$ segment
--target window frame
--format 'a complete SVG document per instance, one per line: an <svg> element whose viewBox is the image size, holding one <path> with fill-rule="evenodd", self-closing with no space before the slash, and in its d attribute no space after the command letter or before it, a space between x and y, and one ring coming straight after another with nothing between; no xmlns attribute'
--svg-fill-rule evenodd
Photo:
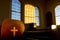
<svg viewBox="0 0 60 40"><path fill-rule="evenodd" d="M11 19L14 19L14 20L21 20L21 2L19 0L12 0L13 3L11 5L12 5L11 7L13 8L11 9ZM16 5L18 6L18 8L16 8ZM17 4L15 5L15 4ZM19 11L18 11L19 10ZM15 12L15 13L14 13Z"/></svg>

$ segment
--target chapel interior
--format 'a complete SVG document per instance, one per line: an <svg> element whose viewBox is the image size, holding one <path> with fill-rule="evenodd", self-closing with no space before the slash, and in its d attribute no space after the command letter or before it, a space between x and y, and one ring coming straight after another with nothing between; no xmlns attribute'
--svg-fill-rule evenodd
<svg viewBox="0 0 60 40"><path fill-rule="evenodd" d="M0 40L60 40L60 0L0 0ZM8 33L8 29L6 32L4 32L4 36L5 35L4 37L1 37L3 30L6 31L4 29L8 28L9 30L10 26L10 23L12 27L12 24L14 26L22 24L23 22L24 27L22 25L21 27L23 27L22 30L23 28L23 31L20 31L24 33L20 34L19 35L20 32L15 32L17 36L18 35L20 36L11 37L13 36L5 38L8 34L6 36L5 34L6 33ZM5 19L9 19L9 21L7 20L6 22L8 23L3 24L3 23ZM18 26L17 27L18 30L20 28L21 29L20 26L18 29ZM15 22L16 20L18 22ZM8 24L8 26L4 26L7 25ZM13 34L12 31L11 33ZM14 19L15 21L13 21Z"/></svg>

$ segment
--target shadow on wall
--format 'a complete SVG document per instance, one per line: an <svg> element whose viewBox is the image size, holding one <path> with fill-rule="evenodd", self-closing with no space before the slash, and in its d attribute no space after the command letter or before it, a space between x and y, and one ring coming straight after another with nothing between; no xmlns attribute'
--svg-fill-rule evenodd
<svg viewBox="0 0 60 40"><path fill-rule="evenodd" d="M46 25L47 27L51 27L52 23L52 14L49 10L46 15Z"/></svg>

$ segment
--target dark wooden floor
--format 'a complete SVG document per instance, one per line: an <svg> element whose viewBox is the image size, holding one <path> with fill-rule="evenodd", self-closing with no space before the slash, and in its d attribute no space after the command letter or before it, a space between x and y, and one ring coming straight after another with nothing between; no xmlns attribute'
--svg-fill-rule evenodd
<svg viewBox="0 0 60 40"><path fill-rule="evenodd" d="M54 35L50 32L51 31L47 32L35 31L27 31L22 35L24 36L20 37L16 36L15 38L11 37L9 37L5 39L4 38L0 40L58 40L54 37L56 36Z"/></svg>
<svg viewBox="0 0 60 40"><path fill-rule="evenodd" d="M23 37L16 36L15 38L11 36L7 38L0 38L0 40L60 40L59 36L60 38L59 34L60 36L60 34L56 33L58 32L46 31L25 31L23 35L21 36Z"/></svg>

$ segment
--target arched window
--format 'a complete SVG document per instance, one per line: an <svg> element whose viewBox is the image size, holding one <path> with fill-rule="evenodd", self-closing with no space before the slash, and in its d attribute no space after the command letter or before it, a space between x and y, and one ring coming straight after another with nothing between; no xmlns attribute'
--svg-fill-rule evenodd
<svg viewBox="0 0 60 40"><path fill-rule="evenodd" d="M35 7L35 16L36 24L38 27L40 22L39 21L39 11L38 7Z"/></svg>
<svg viewBox="0 0 60 40"><path fill-rule="evenodd" d="M25 13L25 23L36 23L37 26L39 26L39 12L38 7L32 6L34 5L26 4L25 7L25 11L24 9Z"/></svg>
<svg viewBox="0 0 60 40"><path fill-rule="evenodd" d="M56 25L60 25L60 5L58 5L57 7L56 5L55 11L56 23Z"/></svg>
<svg viewBox="0 0 60 40"><path fill-rule="evenodd" d="M25 15L24 14L25 18L24 21L25 19L25 24L28 23L35 23L35 16L34 12L35 14L34 7L34 6L29 4L25 4L25 11L24 9L25 13L24 11Z"/></svg>
<svg viewBox="0 0 60 40"><path fill-rule="evenodd" d="M20 15L21 9L21 5L20 7L21 4L19 0L12 0L12 10L11 19L17 20L21 20L21 13Z"/></svg>

